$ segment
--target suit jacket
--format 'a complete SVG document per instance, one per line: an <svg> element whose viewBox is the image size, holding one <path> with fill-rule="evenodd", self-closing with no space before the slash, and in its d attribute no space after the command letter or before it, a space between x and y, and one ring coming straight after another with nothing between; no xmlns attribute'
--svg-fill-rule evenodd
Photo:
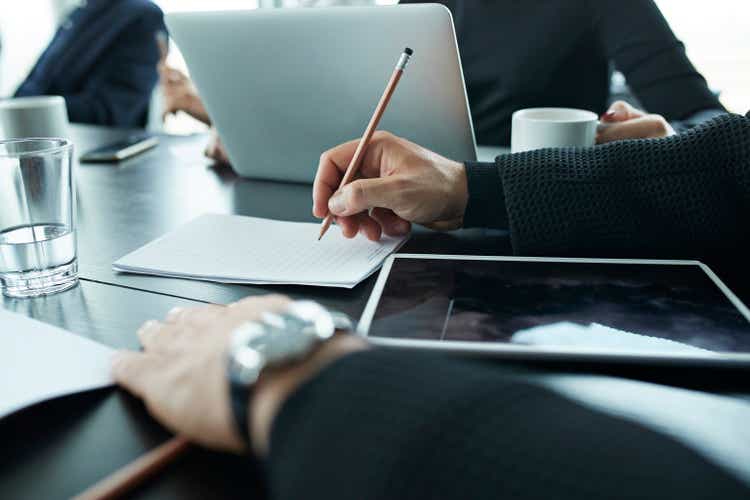
<svg viewBox="0 0 750 500"><path fill-rule="evenodd" d="M158 78L157 67L159 51L155 38L157 32L166 30L161 10L149 0L89 0L86 4L74 10L62 24L26 79L17 90L16 96L60 94L66 99L69 117L74 122L127 127L145 125L151 94Z"/></svg>

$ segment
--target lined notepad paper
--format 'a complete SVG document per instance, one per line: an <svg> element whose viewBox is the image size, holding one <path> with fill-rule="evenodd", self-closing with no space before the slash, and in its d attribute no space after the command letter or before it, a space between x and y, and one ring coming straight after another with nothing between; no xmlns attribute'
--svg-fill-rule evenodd
<svg viewBox="0 0 750 500"><path fill-rule="evenodd" d="M399 248L407 239L385 237L378 242L372 242L360 235L353 239L345 239L337 226L332 227L323 239L318 241L319 224L290 222L232 215L204 215L119 259L112 267L117 271L231 283L258 284L292 284L352 288L378 269L386 257Z"/></svg>

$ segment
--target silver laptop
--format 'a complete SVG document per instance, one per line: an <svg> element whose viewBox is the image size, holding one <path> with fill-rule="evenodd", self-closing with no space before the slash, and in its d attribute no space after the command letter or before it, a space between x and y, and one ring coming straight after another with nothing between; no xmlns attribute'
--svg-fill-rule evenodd
<svg viewBox="0 0 750 500"><path fill-rule="evenodd" d="M415 52L379 126L455 160L475 160L475 142L451 14L445 7L433 4L414 5L173 13L167 15L167 25L185 58L191 75L224 142L235 171L247 177L312 183L321 152L335 145L361 136L404 47L411 47Z"/></svg>

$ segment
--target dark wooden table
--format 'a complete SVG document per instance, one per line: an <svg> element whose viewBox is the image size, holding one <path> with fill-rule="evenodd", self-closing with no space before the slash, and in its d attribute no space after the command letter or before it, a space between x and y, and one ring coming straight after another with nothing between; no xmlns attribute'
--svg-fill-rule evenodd
<svg viewBox="0 0 750 500"><path fill-rule="evenodd" d="M212 166L201 154L206 136L164 137L157 149L121 164L90 164L77 167L80 285L72 290L49 297L27 300L2 299L2 306L115 347L137 348L134 332L144 320L162 317L170 308L206 302L228 303L250 295L274 292L310 298L359 318L374 282L373 277L351 290L294 286L266 287L221 284L115 273L111 268L112 262L149 241L203 213L230 213L299 221L312 221L310 186L240 179L229 168ZM167 439L170 435L147 415L141 403L119 390L106 389L41 403L0 421L0 498L67 498ZM260 492L245 459L194 449L161 475L135 492L138 498L225 498L259 496ZM530 367L550 375L584 371L649 380L669 386L686 387L746 399L750 393L747 377L728 376L725 372L649 368L553 365ZM474 230L445 234L417 229L403 251L476 254L509 254L511 250L506 232ZM74 139L79 152L122 138L129 131L75 126ZM718 269L719 275L745 300L750 299L745 272Z"/></svg>

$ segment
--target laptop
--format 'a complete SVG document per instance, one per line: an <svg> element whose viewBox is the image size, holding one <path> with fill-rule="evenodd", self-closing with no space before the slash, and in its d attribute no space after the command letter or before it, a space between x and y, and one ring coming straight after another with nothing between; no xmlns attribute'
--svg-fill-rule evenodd
<svg viewBox="0 0 750 500"><path fill-rule="evenodd" d="M452 18L448 8L435 4L369 7L346 7L208 12L179 12L167 14L167 27L185 57L192 78L225 145L233 166L240 175L253 178L312 183L321 153L337 144L361 137L404 47L412 47L414 54L378 128L389 131L458 161L476 160L475 141Z"/></svg>

